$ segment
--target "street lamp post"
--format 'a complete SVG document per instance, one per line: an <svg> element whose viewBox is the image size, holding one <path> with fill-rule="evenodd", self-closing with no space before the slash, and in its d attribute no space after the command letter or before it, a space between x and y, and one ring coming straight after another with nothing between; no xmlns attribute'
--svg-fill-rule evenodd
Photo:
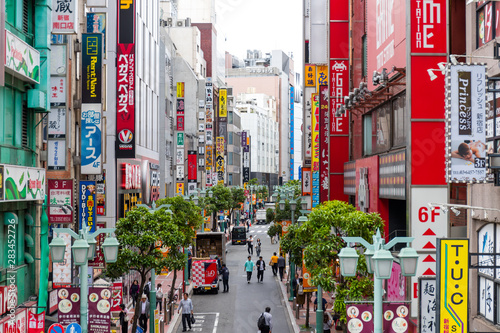
<svg viewBox="0 0 500 333"><path fill-rule="evenodd" d="M80 229L79 235L69 228L54 228L53 232L56 234L63 233L69 234L75 241L72 248L75 265L80 266L80 323L83 333L88 333L88 281L87 277L88 267L88 261L94 259L96 246L95 237L103 233L113 233L116 228L105 228L99 229L93 233L89 233L89 228ZM106 263L112 263L117 261L118 251L119 244L115 237L107 237L102 245ZM54 237L52 241L49 245L51 257L53 262L63 262L66 248L66 244L64 240L58 237Z"/></svg>
<svg viewBox="0 0 500 333"><path fill-rule="evenodd" d="M418 257L417 251L409 247L409 243L413 241L414 237L396 237L389 241L389 243L385 244L385 239L382 238L378 229L377 232L373 237L373 244L369 244L367 241L360 237L342 237L346 243L359 243L367 248L366 258L368 273L374 273L374 333L383 333L383 304L382 299L383 293L382 280L390 278L394 259L389 249L395 245L401 243L407 243L407 247L402 249L399 255L403 276L415 276L416 272ZM342 249L338 255L340 260L341 274L344 276L356 276L357 261L359 256L355 249L347 247Z"/></svg>

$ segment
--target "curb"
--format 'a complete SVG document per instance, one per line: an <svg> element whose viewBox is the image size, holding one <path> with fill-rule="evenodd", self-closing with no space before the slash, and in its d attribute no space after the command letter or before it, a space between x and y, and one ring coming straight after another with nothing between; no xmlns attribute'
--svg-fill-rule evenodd
<svg viewBox="0 0 500 333"><path fill-rule="evenodd" d="M293 317L293 312L289 302L288 300L288 296L285 287L286 286L282 283L276 278L275 280L278 285L282 295L283 301L286 305L286 309L287 309L286 313L288 314L287 319L287 321L295 333L300 333L300 329L297 324L294 315Z"/></svg>

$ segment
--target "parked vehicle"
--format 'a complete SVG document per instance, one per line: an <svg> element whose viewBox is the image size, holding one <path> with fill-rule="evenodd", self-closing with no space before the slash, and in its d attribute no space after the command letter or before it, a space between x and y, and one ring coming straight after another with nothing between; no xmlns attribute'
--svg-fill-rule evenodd
<svg viewBox="0 0 500 333"><path fill-rule="evenodd" d="M247 236L246 233L246 227L244 226L234 226L232 230L232 245L239 244L245 245L246 243Z"/></svg>
<svg viewBox="0 0 500 333"><path fill-rule="evenodd" d="M196 243L194 249L194 257L198 258L209 259L215 259L216 255L225 264L226 254L226 237L225 233L221 232L205 232L203 233L197 233L196 238Z"/></svg>
<svg viewBox="0 0 500 333"><path fill-rule="evenodd" d="M218 270L219 272L218 261L215 259L210 259L206 260L200 259L194 259L192 263L192 274L193 292L196 294L203 292L212 292L218 294L219 289L219 285Z"/></svg>
<svg viewBox="0 0 500 333"><path fill-rule="evenodd" d="M256 211L255 218L255 223L258 224L266 224L266 210L264 209L260 209Z"/></svg>

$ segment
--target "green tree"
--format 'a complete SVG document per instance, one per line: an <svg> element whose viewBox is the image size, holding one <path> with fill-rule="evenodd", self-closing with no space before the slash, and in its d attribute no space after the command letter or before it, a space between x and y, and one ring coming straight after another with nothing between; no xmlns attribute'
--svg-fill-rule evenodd
<svg viewBox="0 0 500 333"><path fill-rule="evenodd" d="M377 229L383 229L383 221L377 213L364 213L356 210L353 206L341 201L331 201L322 203L309 214L308 219L303 225L290 228L288 233L281 239L281 246L284 251L293 253L297 258L294 262L301 265L300 254L304 249L304 262L311 275L313 284L322 286L325 290L333 291L337 288L337 295L333 309L341 315L341 319L345 321L345 296L349 296L350 300L360 300L367 297L371 297L373 293L373 282L366 269L366 263L361 255L358 264L358 276L354 278L343 278L342 282L336 286L335 267L340 249L346 246L341 236L359 236L370 242Z"/></svg>
<svg viewBox="0 0 500 333"><path fill-rule="evenodd" d="M207 210L212 217L213 222L212 226L212 230L215 231L217 230L217 223L216 219L217 215L217 212L231 209L233 201L232 191L229 188L222 185L217 185L211 188L212 194L213 194L211 198L209 197L205 198L207 205Z"/></svg>
<svg viewBox="0 0 500 333"><path fill-rule="evenodd" d="M121 218L117 223L115 233L120 245L117 262L108 265L106 275L112 278L117 278L132 270L140 274L139 295L143 293L147 277L151 270L160 271L164 268L175 271L184 267L185 256L181 248L189 245L196 229L201 223L200 209L193 204L185 201L180 197L157 200L158 206L164 203L171 203L172 214L168 213L165 207L154 211L143 207L138 207L128 212L125 218ZM133 319L133 331L135 332L140 312L140 307L136 307ZM161 251L161 246L167 247L169 251L168 257L164 257Z"/></svg>
<svg viewBox="0 0 500 333"><path fill-rule="evenodd" d="M270 222L274 221L275 217L275 214L273 209L272 208L268 208L266 211L266 223L270 223Z"/></svg>
<svg viewBox="0 0 500 333"><path fill-rule="evenodd" d="M230 196L228 210L229 208L229 216L233 216L232 215L235 209L240 209L242 203L245 201L246 197L244 191L244 189L240 187L232 187L230 190Z"/></svg>

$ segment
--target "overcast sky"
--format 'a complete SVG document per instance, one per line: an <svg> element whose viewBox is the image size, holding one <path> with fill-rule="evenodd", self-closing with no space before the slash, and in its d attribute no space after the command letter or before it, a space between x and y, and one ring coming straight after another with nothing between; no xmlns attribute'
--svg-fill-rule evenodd
<svg viewBox="0 0 500 333"><path fill-rule="evenodd" d="M293 52L295 63L295 70L300 71L298 67L302 58L302 0L216 0L217 10L217 21L226 37L226 48L228 52L242 59L246 57L247 49L260 50L264 53L280 49L287 54Z"/></svg>

